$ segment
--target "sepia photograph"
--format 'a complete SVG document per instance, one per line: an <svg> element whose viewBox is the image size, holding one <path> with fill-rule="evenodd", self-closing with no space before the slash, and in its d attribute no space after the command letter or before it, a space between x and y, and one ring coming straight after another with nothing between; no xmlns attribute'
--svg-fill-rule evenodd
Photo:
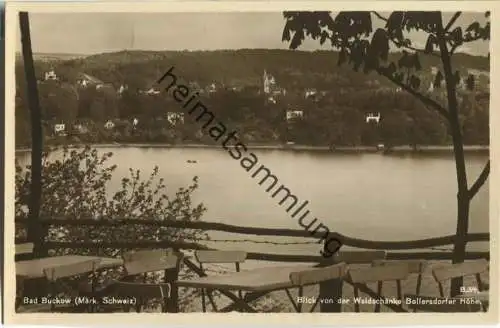
<svg viewBox="0 0 500 328"><path fill-rule="evenodd" d="M129 11L110 2L103 11L88 5L60 7L40 4L7 5L11 66L6 72L7 144L6 162L13 167L6 172L6 204L12 207L6 214L5 267L12 266L12 283L4 300L15 316L33 315L145 313L150 315L169 313L245 313L270 314L415 313L411 317L433 313L477 313L484 319L491 313L490 298L490 116L490 19L491 9L462 10L448 1L449 5L390 12L395 6L354 7L316 6L310 11L281 5L255 11L231 5L193 10L154 11L152 3Z"/></svg>

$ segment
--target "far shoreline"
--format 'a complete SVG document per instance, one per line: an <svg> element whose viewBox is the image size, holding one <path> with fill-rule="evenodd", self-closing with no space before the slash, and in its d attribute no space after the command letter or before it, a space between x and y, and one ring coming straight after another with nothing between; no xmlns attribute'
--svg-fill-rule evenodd
<svg viewBox="0 0 500 328"><path fill-rule="evenodd" d="M420 145L415 149L410 146L396 146L388 148L379 148L375 146L340 146L336 147L322 146L299 145L267 144L245 144L249 150L267 150L300 151L329 151L332 153L353 152L370 153L416 153L453 152L453 145ZM176 149L188 148L195 149L220 149L221 145L193 144L179 144L157 143L103 143L99 144L89 144L95 148L153 148ZM464 145L464 151L469 152L489 152L489 146L481 145ZM31 148L16 148L15 153L31 152ZM80 147L84 144L67 144L66 146L70 148Z"/></svg>

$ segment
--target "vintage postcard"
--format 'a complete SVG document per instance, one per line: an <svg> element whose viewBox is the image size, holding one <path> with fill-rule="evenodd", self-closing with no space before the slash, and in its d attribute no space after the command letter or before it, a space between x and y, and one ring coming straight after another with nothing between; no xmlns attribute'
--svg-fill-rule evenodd
<svg viewBox="0 0 500 328"><path fill-rule="evenodd" d="M499 5L492 2L276 2L184 2L8 3L6 9L6 159L4 305L6 322L39 324L156 323L228 324L265 323L366 325L432 323L486 324L498 321L497 245L498 227L498 152L498 114L491 110L500 97L490 90L499 87L497 44L491 31L498 27ZM75 314L85 314L85 320L75 320Z"/></svg>

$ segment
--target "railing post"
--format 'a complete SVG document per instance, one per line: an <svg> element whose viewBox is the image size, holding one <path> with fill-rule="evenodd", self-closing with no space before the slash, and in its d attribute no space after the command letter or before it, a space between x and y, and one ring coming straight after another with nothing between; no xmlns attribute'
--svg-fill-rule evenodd
<svg viewBox="0 0 500 328"><path fill-rule="evenodd" d="M320 283L319 295L320 305L319 303L320 312L329 313L337 313L342 312L342 305L341 298L342 300L343 278L326 281ZM339 263L338 256L333 256L333 257L324 262L321 263L320 266L326 266L333 265ZM320 301L323 300L323 302Z"/></svg>
<svg viewBox="0 0 500 328"><path fill-rule="evenodd" d="M165 275L164 282L169 282L171 287L170 296L167 301L166 307L166 311L172 313L179 313L179 301L178 288L175 282L178 280L180 268L183 261L183 255L178 248L174 248L174 252L179 256L176 268L170 269L165 270Z"/></svg>

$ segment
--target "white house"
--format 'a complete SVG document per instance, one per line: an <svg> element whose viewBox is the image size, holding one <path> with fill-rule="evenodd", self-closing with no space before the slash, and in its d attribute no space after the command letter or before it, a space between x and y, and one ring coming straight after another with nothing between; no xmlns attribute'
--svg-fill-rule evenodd
<svg viewBox="0 0 500 328"><path fill-rule="evenodd" d="M110 120L108 120L104 125L105 128L109 130L114 128L115 126L114 122L113 122Z"/></svg>
<svg viewBox="0 0 500 328"><path fill-rule="evenodd" d="M431 82L428 89L428 92L431 93L434 91L434 84L435 83Z"/></svg>
<svg viewBox="0 0 500 328"><path fill-rule="evenodd" d="M376 122L378 124L381 118L381 116L379 112L375 113L367 113L365 119L367 124L368 123L373 121Z"/></svg>
<svg viewBox="0 0 500 328"><path fill-rule="evenodd" d="M44 78L46 81L51 80L58 80L58 76L56 74L54 70L50 70L52 71L45 72L44 77Z"/></svg>
<svg viewBox="0 0 500 328"><path fill-rule="evenodd" d="M120 95L129 88L127 87L129 86L125 85L122 84L118 90L119 91L117 91L119 95Z"/></svg>
<svg viewBox="0 0 500 328"><path fill-rule="evenodd" d="M175 125L178 123L184 123L184 113L174 112L168 112L167 115L167 119L170 124Z"/></svg>
<svg viewBox="0 0 500 328"><path fill-rule="evenodd" d="M134 118L132 122L132 125L134 128L138 125L139 121L137 118Z"/></svg>
<svg viewBox="0 0 500 328"><path fill-rule="evenodd" d="M306 89L304 93L304 97L307 98L312 97L310 96L315 96L317 94L317 90L313 88L309 89Z"/></svg>
<svg viewBox="0 0 500 328"><path fill-rule="evenodd" d="M160 90L156 88L152 87L151 88L144 92L147 95L156 95L160 94Z"/></svg>
<svg viewBox="0 0 500 328"><path fill-rule="evenodd" d="M101 80L100 80L95 77L92 76L84 73L80 73L77 79L77 84L84 88L89 86L93 86L97 89L103 88L104 84Z"/></svg>
<svg viewBox="0 0 500 328"><path fill-rule="evenodd" d="M460 90L465 91L467 88L466 78L460 78L459 82L457 86L457 89Z"/></svg>
<svg viewBox="0 0 500 328"><path fill-rule="evenodd" d="M266 70L264 70L263 77L263 89L264 93L271 93L271 90L276 86L276 82L274 77L272 75L268 74Z"/></svg>
<svg viewBox="0 0 500 328"><path fill-rule="evenodd" d="M54 127L54 133L57 135L61 135L65 134L65 130L66 128L64 123L59 123L61 124L55 124Z"/></svg>
<svg viewBox="0 0 500 328"><path fill-rule="evenodd" d="M272 96L269 96L267 99L269 103L277 104L275 103L277 103L276 99Z"/></svg>
<svg viewBox="0 0 500 328"><path fill-rule="evenodd" d="M278 86L274 77L270 74L268 74L266 70L264 70L263 79L263 89L264 93L269 94L275 95L276 96L281 95L285 95L286 94L286 90Z"/></svg>
<svg viewBox="0 0 500 328"><path fill-rule="evenodd" d="M303 117L303 111L299 110L288 110L286 113L286 119L289 120L301 118Z"/></svg>
<svg viewBox="0 0 500 328"><path fill-rule="evenodd" d="M215 83L211 83L211 84L207 86L206 91L210 93L214 93L217 92L217 87Z"/></svg>

